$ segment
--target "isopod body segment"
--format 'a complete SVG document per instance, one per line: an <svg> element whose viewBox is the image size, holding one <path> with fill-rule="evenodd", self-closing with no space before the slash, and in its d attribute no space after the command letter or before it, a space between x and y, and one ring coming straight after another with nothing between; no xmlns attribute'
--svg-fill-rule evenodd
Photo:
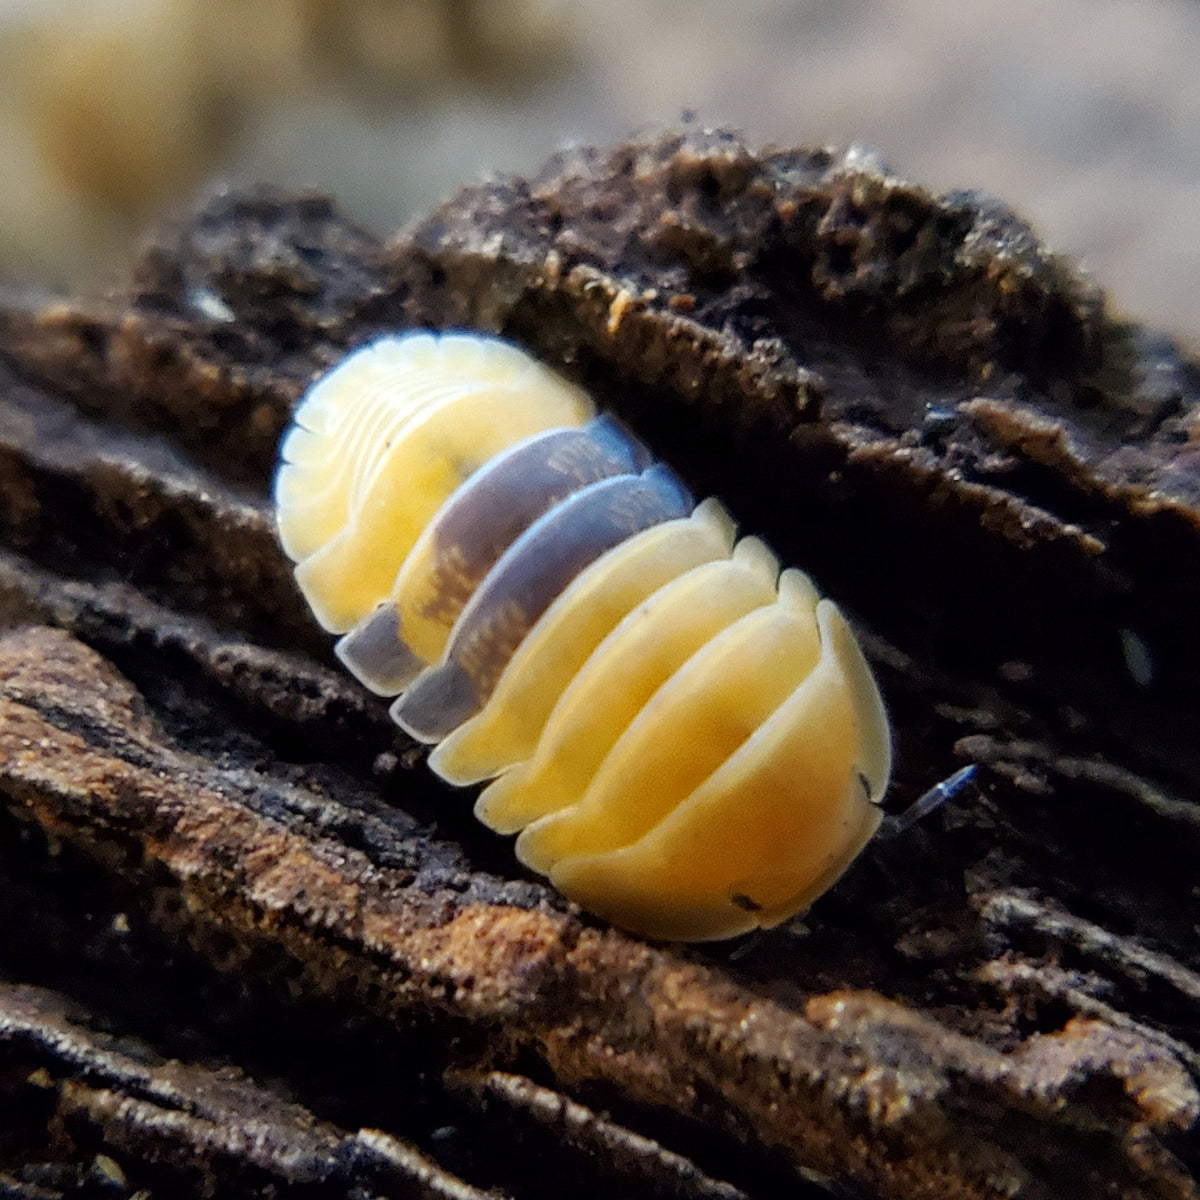
<svg viewBox="0 0 1200 1200"><path fill-rule="evenodd" d="M351 354L303 396L282 444L274 497L281 541L317 621L339 637L337 655L367 688L395 699L391 714L410 735L433 746L429 766L454 785L484 783L475 814L496 832L517 834L516 855L583 907L631 931L665 939L706 940L773 925L802 909L836 880L876 830L891 764L890 732L876 684L839 609L753 536L737 540L732 520L716 500L695 501L678 478L576 387L511 344L474 333L419 333L383 338Z"/></svg>

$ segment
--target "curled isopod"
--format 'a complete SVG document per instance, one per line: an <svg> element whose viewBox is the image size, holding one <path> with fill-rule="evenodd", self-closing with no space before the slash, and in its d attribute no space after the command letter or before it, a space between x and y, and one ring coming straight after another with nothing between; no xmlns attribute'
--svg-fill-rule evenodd
<svg viewBox="0 0 1200 1200"><path fill-rule="evenodd" d="M275 496L280 537L316 619L339 637L337 655L368 689L395 698L391 714L412 737L434 745L429 766L457 786L487 782L475 805L479 820L500 833L518 833L516 855L584 908L629 930L664 939L708 940L775 925L808 905L835 881L876 831L891 765L890 731L876 684L839 609L754 537L737 539L730 515L712 498L697 504L678 478L580 390L511 344L482 335L414 333L380 340L348 356L303 397L282 447Z"/></svg>

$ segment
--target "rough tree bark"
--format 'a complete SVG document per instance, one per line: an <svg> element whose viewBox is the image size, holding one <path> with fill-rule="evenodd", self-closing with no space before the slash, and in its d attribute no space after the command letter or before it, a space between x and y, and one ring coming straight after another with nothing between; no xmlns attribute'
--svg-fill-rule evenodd
<svg viewBox="0 0 1200 1200"><path fill-rule="evenodd" d="M1200 807L1200 373L1169 344L1107 312L1102 297L1001 206L969 194L935 197L856 153L752 151L731 136L690 133L554 158L537 178L472 187L385 245L351 227L321 198L219 194L147 248L127 290L98 301L0 295L0 1195L520 1196L823 1196L835 1189L873 1197L1176 1198L1199 1196L1200 954L1196 876ZM899 760L889 805L898 808L966 760L981 763L980 784L902 839L875 845L803 921L748 942L691 949L644 944L584 916L517 868L506 845L473 823L468 796L439 788L376 702L341 674L294 590L265 502L277 441L291 405L315 371L381 330L458 325L504 333L592 388L704 494L713 492L842 603L863 635L894 716Z"/></svg>

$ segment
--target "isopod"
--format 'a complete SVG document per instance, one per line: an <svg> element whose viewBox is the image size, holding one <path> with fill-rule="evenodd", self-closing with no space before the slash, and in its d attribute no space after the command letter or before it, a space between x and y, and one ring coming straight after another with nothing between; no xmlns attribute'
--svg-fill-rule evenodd
<svg viewBox="0 0 1200 1200"><path fill-rule="evenodd" d="M420 332L381 339L350 354L302 397L284 440L274 493L280 539L315 618L336 635L338 657L368 689L394 699L392 717L414 738L433 745L429 766L454 785L485 783L474 812L492 830L517 836L516 856L583 908L630 931L662 939L709 940L773 926L806 907L839 877L877 829L891 766L891 733L876 683L842 614L798 569L784 569L761 539L737 536L732 518L714 498L696 503L679 478L578 388L510 343L478 334Z"/></svg>

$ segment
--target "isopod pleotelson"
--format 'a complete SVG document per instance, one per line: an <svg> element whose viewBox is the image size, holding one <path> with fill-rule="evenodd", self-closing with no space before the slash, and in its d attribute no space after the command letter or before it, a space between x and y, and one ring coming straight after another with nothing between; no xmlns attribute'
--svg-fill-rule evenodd
<svg viewBox="0 0 1200 1200"><path fill-rule="evenodd" d="M649 937L688 940L720 939L785 920L830 887L876 831L891 764L890 730L876 685L843 615L798 570L782 570L769 548L753 536L736 540L732 519L715 499L700 502L617 421L597 411L583 392L512 345L480 335L417 333L378 341L348 356L303 397L282 447L275 492L280 538L318 622L339 635L338 656L367 688L395 699L392 716L413 737L434 745L429 766L456 786L487 781L474 810L486 826L517 837L516 855L585 909Z"/></svg>

